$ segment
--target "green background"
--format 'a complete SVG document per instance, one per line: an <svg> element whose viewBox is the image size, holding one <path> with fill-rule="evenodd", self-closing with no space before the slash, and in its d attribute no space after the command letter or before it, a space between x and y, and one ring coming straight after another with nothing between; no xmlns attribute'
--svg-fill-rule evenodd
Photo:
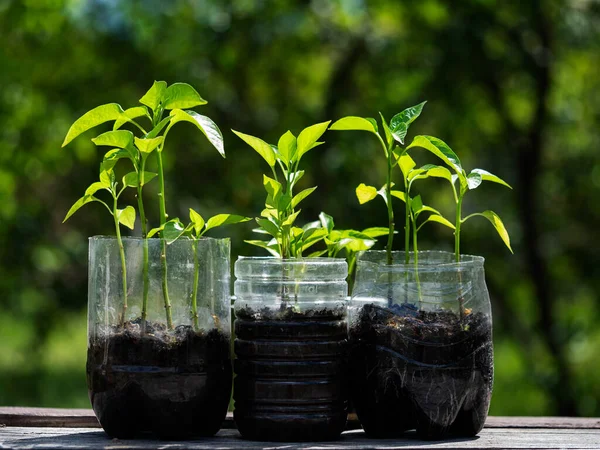
<svg viewBox="0 0 600 450"><path fill-rule="evenodd" d="M257 216L264 200L260 174L268 169L264 161L230 132L230 127L274 142L288 129L295 133L310 124L349 115L376 117L379 110L387 117L425 99L429 102L408 135L431 134L442 138L459 154L465 168L482 167L506 179L515 190L487 183L466 199L465 214L491 208L502 217L511 234L515 255L510 255L486 220L473 220L464 227L462 251L484 256L494 316L496 381L490 413L498 415L600 415L599 247L600 203L600 3L587 0L506 2L488 0L442 1L435 0L237 1L1 0L0 13L0 405L89 407L85 383L87 270L87 236L113 233L111 219L99 204L88 205L66 224L60 224L67 210L96 177L101 155L85 135L64 149L59 148L70 124L86 110L109 101L132 107L155 80L190 82L210 104L197 109L219 123L225 137L227 160L223 160L198 131L188 125L174 128L164 151L170 216L186 217L189 206L208 216L222 211ZM304 201L301 222L313 221L321 210L333 215L339 228L361 228L386 225L386 210L379 200L360 207L353 193L358 183L382 185L386 166L377 142L367 133L329 133L324 136L327 143L306 155L302 187L318 185L318 192ZM422 184L423 199L451 217L452 197L444 180ZM251 223L218 230L232 237L232 256L262 254L242 241L254 238ZM421 234L420 248L452 249L452 231L432 224ZM416 155L419 165L431 161L425 154ZM147 214L157 218L157 204L152 203ZM156 193L156 184L150 184L148 199Z"/></svg>

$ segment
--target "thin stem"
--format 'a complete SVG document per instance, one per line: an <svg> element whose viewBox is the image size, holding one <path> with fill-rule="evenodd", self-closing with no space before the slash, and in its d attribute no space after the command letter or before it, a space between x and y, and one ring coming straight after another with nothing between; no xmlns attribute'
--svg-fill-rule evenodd
<svg viewBox="0 0 600 450"><path fill-rule="evenodd" d="M199 278L199 263L197 253L197 249L198 241L194 238L192 241L193 250L194 266L194 277L192 297L192 312L193 326L195 331L199 330L198 316L197 303L197 298ZM212 312L214 316L214 311L212 311Z"/></svg>
<svg viewBox="0 0 600 450"><path fill-rule="evenodd" d="M386 201L388 213L388 238L386 247L387 261L387 265L392 265L393 261L392 253L394 229L395 226L391 192L392 186L392 155L393 154L391 146L387 146L379 134L377 132L376 134L383 148L387 158L386 188Z"/></svg>
<svg viewBox="0 0 600 450"><path fill-rule="evenodd" d="M464 194L462 191L457 200L456 212L455 235L455 260L458 264L460 261L460 235L462 219L462 203ZM459 289L459 311L461 326L464 322L465 315L464 306L464 299L462 294L462 290L460 286L462 282L462 276L459 267L458 271Z"/></svg>
<svg viewBox="0 0 600 450"><path fill-rule="evenodd" d="M410 187L407 183L406 179L404 180L405 188L405 264L408 264L410 259L409 248L410 250L410 208L411 210L410 201Z"/></svg>
<svg viewBox="0 0 600 450"><path fill-rule="evenodd" d="M120 231L120 227L117 212L117 196L113 194L114 201L113 204L113 214L115 225L116 235L118 243L121 262L122 270L123 298L123 309L120 324L122 328L124 326L126 314L128 306L127 282L126 263L124 248Z"/></svg>
<svg viewBox="0 0 600 450"><path fill-rule="evenodd" d="M416 223L417 217L411 214L412 221L413 237L414 267L415 273L415 277L417 285L418 295L419 309L421 309L422 297L418 267L418 243L417 239L418 229Z"/></svg>
<svg viewBox="0 0 600 450"><path fill-rule="evenodd" d="M162 285L167 325L169 329L173 329L171 308L172 308L169 296L167 278L168 271L166 253L167 245L164 237L164 233L162 230L160 234L161 240L161 253L162 277ZM164 175L162 159L162 145L157 151L157 160L159 184L159 195L160 225L163 226L167 221L164 181Z"/></svg>
<svg viewBox="0 0 600 450"><path fill-rule="evenodd" d="M140 217L143 242L143 297L141 317L142 319L142 329L143 333L145 330L147 315L147 309L149 285L149 246L147 236L147 226L142 194L143 181L138 178L143 175L145 168L145 158L142 158L141 170L138 173L137 195L138 201L138 206Z"/></svg>

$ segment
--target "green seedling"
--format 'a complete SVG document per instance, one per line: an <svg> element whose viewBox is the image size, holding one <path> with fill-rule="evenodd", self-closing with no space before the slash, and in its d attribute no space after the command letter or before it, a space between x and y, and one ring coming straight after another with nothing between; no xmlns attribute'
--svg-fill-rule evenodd
<svg viewBox="0 0 600 450"><path fill-rule="evenodd" d="M133 230L135 224L136 216L135 209L131 206L127 206L122 209L118 209L118 202L119 198L123 192L128 186L124 177L123 182L123 186L119 189L113 169L113 164L104 162L100 168L100 172L99 181L92 183L86 190L84 196L75 202L64 218L63 223L67 220L84 205L93 202L97 202L103 205L109 212L113 216L122 269L123 305L120 321L121 327L124 323L128 306L127 291L127 279L125 255L120 229L121 224ZM111 206L95 195L102 190L110 192L112 199Z"/></svg>
<svg viewBox="0 0 600 450"><path fill-rule="evenodd" d="M410 124L419 117L426 102L423 102L415 106L406 109L394 116L388 124L380 112L381 121L385 140L381 137L376 119L351 116L340 119L331 126L330 130L366 131L376 135L383 149L387 164L386 181L385 185L380 189L361 183L357 188L356 193L360 203L365 203L380 195L386 203L388 216L388 238L386 248L388 266L393 263L392 251L395 226L394 215L394 210L392 202L393 197L399 198L405 201L405 262L408 263L409 257L410 222L410 202L405 198L408 187L405 181L404 191L391 189L395 186L392 180L392 170L395 165L399 164L402 157L407 151L397 144L403 145Z"/></svg>
<svg viewBox="0 0 600 450"><path fill-rule="evenodd" d="M307 152L324 143L318 141L329 125L329 121L310 126L301 131L297 137L288 131L280 137L277 146L271 145L258 138L233 130L233 132L264 158L271 170L272 177L263 175L263 185L267 193L265 208L256 220L259 227L256 232L272 236L269 241L251 240L246 242L265 249L275 256L284 259L302 257L302 253L324 238L326 233L318 227L308 226L301 228L294 225L301 210L297 209L302 201L315 191L316 187L308 188L294 195L294 188L305 172L299 168L300 160Z"/></svg>
<svg viewBox="0 0 600 450"><path fill-rule="evenodd" d="M191 302L191 316L195 330L199 329L197 300L197 296L199 283L199 261L197 253L198 242L208 231L225 225L245 222L253 219L252 218L231 214L218 214L206 220L197 212L190 207L189 212L190 223L186 226L177 218L170 220L160 227L152 229L149 233L149 238L158 233L162 233L167 244L168 245L183 237L190 238L192 247L194 262L194 277ZM216 326L219 327L219 321L215 311L214 297L211 297L211 313Z"/></svg>
<svg viewBox="0 0 600 450"><path fill-rule="evenodd" d="M124 109L115 102L99 106L87 112L72 124L62 145L63 147L81 134L97 126L107 122L114 122L112 131L101 134L92 141L97 145L113 147L104 156L103 164L112 164L111 168L121 159L130 160L134 170L125 176L123 180L124 186L136 188L141 223L142 237L146 240L148 226L143 204L142 187L153 177L158 176L159 188L158 192L161 230L164 230L167 219L164 176L162 154L167 136L172 127L179 122L188 122L194 124L224 158L223 137L217 125L209 118L189 109L207 103L192 86L184 83L175 83L169 86L163 81L155 81L153 85L140 100L141 106ZM161 231L162 245L161 259L162 266L164 303L168 329L173 329L171 310L167 282L166 242ZM148 281L148 245L146 241L144 245L142 318L144 324L147 313ZM145 171L146 164L151 154L155 155L157 174ZM140 137L136 136L132 131L120 129L128 123ZM142 120L150 126L147 130ZM164 118L165 112L170 113Z"/></svg>

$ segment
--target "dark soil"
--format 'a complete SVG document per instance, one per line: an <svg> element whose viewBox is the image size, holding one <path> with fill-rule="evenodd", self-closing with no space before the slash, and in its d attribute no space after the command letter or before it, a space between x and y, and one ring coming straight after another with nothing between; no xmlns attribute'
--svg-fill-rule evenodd
<svg viewBox="0 0 600 450"><path fill-rule="evenodd" d="M380 438L400 436L403 432L415 428L422 439L440 439L448 433L459 436L474 436L482 429L487 415L492 391L493 369L492 327L489 318L484 314L467 312L462 322L457 314L443 310L430 312L418 310L414 305L406 304L385 308L369 304L361 309L358 319L350 330L351 389L353 402L364 430L370 436Z"/></svg>
<svg viewBox="0 0 600 450"><path fill-rule="evenodd" d="M230 352L230 337L215 329L208 332L194 332L191 326L180 326L168 332L163 324L147 323L145 333L141 332L139 320L112 329L107 335L98 336L91 340L88 348L87 375L89 396L95 413L106 433L112 438L130 438L146 436L150 434L160 438L181 439L196 436L212 436L218 431L225 417L231 393L232 375Z"/></svg>
<svg viewBox="0 0 600 450"><path fill-rule="evenodd" d="M347 366L347 325L345 308L298 311L291 304L276 311L267 308L257 311L247 308L236 313L235 368L234 396L235 404L234 418L240 432L245 439L272 441L317 441L337 439L345 428L348 402L346 378Z"/></svg>

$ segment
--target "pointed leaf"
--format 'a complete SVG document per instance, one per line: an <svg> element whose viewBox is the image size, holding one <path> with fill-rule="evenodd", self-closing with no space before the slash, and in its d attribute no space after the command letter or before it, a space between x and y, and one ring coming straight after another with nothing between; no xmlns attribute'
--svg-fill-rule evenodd
<svg viewBox="0 0 600 450"><path fill-rule="evenodd" d="M422 111L426 101L425 101L417 105L407 108L393 117L390 122L390 130L395 131L399 123L403 123L408 127L412 122L418 118Z"/></svg>
<svg viewBox="0 0 600 450"><path fill-rule="evenodd" d="M149 118L147 107L141 106L129 108L123 112L115 122L113 126L113 130L117 130L126 123L131 121L136 118L145 116Z"/></svg>
<svg viewBox="0 0 600 450"><path fill-rule="evenodd" d="M455 184L454 183L451 172L446 168L441 166L431 165L423 166L423 168L427 167L427 175L430 177L442 178L448 180L451 184Z"/></svg>
<svg viewBox="0 0 600 450"><path fill-rule="evenodd" d="M191 208L189 208L189 214L190 220L193 225L196 236L200 236L204 227L205 223L204 219L201 215Z"/></svg>
<svg viewBox="0 0 600 450"><path fill-rule="evenodd" d="M510 242L510 238L508 233L501 219L495 212L489 210L481 213L475 213L466 217L461 221L464 222L474 216L482 216L489 220L494 227L505 244L512 253L514 253L511 247Z"/></svg>
<svg viewBox="0 0 600 450"><path fill-rule="evenodd" d="M324 228L329 232L327 233L331 233L334 228L334 222L333 217L323 212L322 211L319 215L319 219L321 223L323 228Z"/></svg>
<svg viewBox="0 0 600 450"><path fill-rule="evenodd" d="M464 178L462 166L458 157L445 142L437 138L430 136L424 136L420 135L415 137L412 143L406 148L408 149L416 147L420 147L431 152L454 170L456 171L460 178Z"/></svg>
<svg viewBox="0 0 600 450"><path fill-rule="evenodd" d="M399 157L398 162L398 163L403 174L405 178L408 178L408 173L409 175L410 171L416 167L416 163L408 153L404 153Z"/></svg>
<svg viewBox="0 0 600 450"><path fill-rule="evenodd" d="M305 189L294 196L291 203L291 207L295 209L298 204L316 190L317 187L313 187L311 188Z"/></svg>
<svg viewBox="0 0 600 450"><path fill-rule="evenodd" d="M413 212L413 214L418 214L423 208L423 203L420 195L417 195L417 196L411 199L410 203L411 209Z"/></svg>
<svg viewBox="0 0 600 450"><path fill-rule="evenodd" d="M488 181L497 183L505 186L511 189L513 188L507 183L503 180L495 175L482 169L473 169L471 173L476 173L480 174L483 181Z"/></svg>
<svg viewBox="0 0 600 450"><path fill-rule="evenodd" d="M406 196L404 192L397 190L391 190L391 195L396 198L397 198L406 203Z"/></svg>
<svg viewBox="0 0 600 450"><path fill-rule="evenodd" d="M258 240L245 240L244 242L264 249L266 250L272 255L276 257L281 257L278 251L278 247L276 243L272 244L269 242L262 241Z"/></svg>
<svg viewBox="0 0 600 450"><path fill-rule="evenodd" d="M311 253L306 257L309 258L314 258L322 256L327 253L327 249L323 250L321 250Z"/></svg>
<svg viewBox="0 0 600 450"><path fill-rule="evenodd" d="M152 237L163 230L164 228L164 226L159 226L161 227L157 227L150 230L147 235L147 238L151 238Z"/></svg>
<svg viewBox="0 0 600 450"><path fill-rule="evenodd" d="M356 189L356 195L358 200L360 204L364 204L374 199L377 195L377 190L375 187L366 185L362 182Z"/></svg>
<svg viewBox="0 0 600 450"><path fill-rule="evenodd" d="M131 147L133 143L134 137L133 133L127 130L118 130L114 131L109 131L102 134L91 140L97 146L110 146L119 148L123 149L127 149Z"/></svg>
<svg viewBox="0 0 600 450"><path fill-rule="evenodd" d="M319 138L324 134L331 121L327 121L310 126L301 131L297 139L297 150L298 154L297 157L298 161L306 152L315 147Z"/></svg>
<svg viewBox="0 0 600 450"><path fill-rule="evenodd" d="M282 185L278 181L263 174L263 185L268 195L267 194L266 206L268 207L277 209L278 208L280 197L281 199Z"/></svg>
<svg viewBox="0 0 600 450"><path fill-rule="evenodd" d="M401 122L399 122L396 126L395 128L390 127L390 129L392 133L393 138L401 144L404 145L404 140L406 136L408 128L408 124Z"/></svg>
<svg viewBox="0 0 600 450"><path fill-rule="evenodd" d="M107 189L108 191L108 188L105 183L101 182L94 182L87 188L85 192L85 196L91 196L95 194L98 191L102 189Z"/></svg>
<svg viewBox="0 0 600 450"><path fill-rule="evenodd" d="M143 104L147 106L155 112L162 100L168 84L164 81L154 81L153 85L139 101Z"/></svg>
<svg viewBox="0 0 600 450"><path fill-rule="evenodd" d="M162 144L164 140L164 136L160 136L155 138L141 138L135 137L134 140L135 146L143 153L148 154L155 150L158 146Z"/></svg>
<svg viewBox="0 0 600 450"><path fill-rule="evenodd" d="M305 172L304 170L298 170L300 171L293 172L290 177L290 182L292 186L293 187L303 176Z"/></svg>
<svg viewBox="0 0 600 450"><path fill-rule="evenodd" d="M178 108L179 109L188 108L192 108L196 106L203 105L207 103L192 86L186 83L174 83L165 90L162 105L166 110Z"/></svg>
<svg viewBox="0 0 600 450"><path fill-rule="evenodd" d="M134 228L136 217L136 211L132 206L128 206L124 209L117 209L117 218L120 223L125 226L133 230Z"/></svg>
<svg viewBox="0 0 600 450"><path fill-rule="evenodd" d="M364 229L361 233L369 237L369 238L373 238L390 235L389 234L389 228L385 227L372 227L370 228Z"/></svg>
<svg viewBox="0 0 600 450"><path fill-rule="evenodd" d="M130 158L130 153L127 151L123 149L112 149L107 152L103 157L103 161L114 161L116 165L117 160L124 158Z"/></svg>
<svg viewBox="0 0 600 450"><path fill-rule="evenodd" d="M392 133L384 117L381 112L379 112L386 139L386 141L389 147L393 147L394 139Z"/></svg>
<svg viewBox="0 0 600 450"><path fill-rule="evenodd" d="M255 220L262 229L272 236L276 238L277 238L280 233L280 230L278 226L270 220L266 218L256 218Z"/></svg>
<svg viewBox="0 0 600 450"><path fill-rule="evenodd" d="M166 241L168 245L174 242L178 239L184 234L185 230L184 226L178 218L175 218L165 223L162 232L162 239L163 237Z"/></svg>
<svg viewBox="0 0 600 450"><path fill-rule="evenodd" d="M477 188L482 182L482 176L481 174L472 172L467 177L466 182L467 180L467 185L470 190L473 190Z"/></svg>
<svg viewBox="0 0 600 450"><path fill-rule="evenodd" d="M444 225L452 229L456 229L455 228L454 224L453 224L445 218L439 214L431 214L421 225L419 228L428 222L436 222Z"/></svg>
<svg viewBox="0 0 600 450"><path fill-rule="evenodd" d="M130 172L125 175L122 180L124 186L136 188L138 185L138 172ZM141 175L141 186L143 186L154 178L159 174L151 172L145 171Z"/></svg>
<svg viewBox="0 0 600 450"><path fill-rule="evenodd" d="M96 200L92 195L84 195L84 196L77 200L72 206L67 213L64 219L63 218L63 223L67 221L72 215L84 205L88 203L92 202Z"/></svg>
<svg viewBox="0 0 600 450"><path fill-rule="evenodd" d="M206 224L205 232L211 229L219 227L224 225L233 224L244 222L251 220L251 218L239 215L231 214L219 214L209 218Z"/></svg>
<svg viewBox="0 0 600 450"><path fill-rule="evenodd" d="M188 122L193 124L206 136L209 141L223 157L225 157L223 136L219 128L209 117L198 114L194 111L188 110L175 109L170 113L171 121L168 128L169 129L178 122Z"/></svg>
<svg viewBox="0 0 600 450"><path fill-rule="evenodd" d="M297 146L296 138L289 130L279 138L277 149L278 148L279 156L280 154L283 163L287 166L289 166L291 162L295 161Z"/></svg>
<svg viewBox="0 0 600 450"><path fill-rule="evenodd" d="M358 130L367 131L373 133L377 133L377 129L372 122L374 119L368 120L370 119L354 116L347 116L337 121L331 125L330 130Z"/></svg>
<svg viewBox="0 0 600 450"><path fill-rule="evenodd" d="M253 136L232 130L233 132L251 147L265 159L269 166L274 167L276 162L276 158L275 153L269 144L262 140Z"/></svg>
<svg viewBox="0 0 600 450"><path fill-rule="evenodd" d="M117 120L123 111L120 105L113 103L102 105L89 111L76 120L71 126L62 144L62 148L69 143L75 138L86 131L108 121Z"/></svg>
<svg viewBox="0 0 600 450"><path fill-rule="evenodd" d="M147 139L152 139L158 136L161 131L163 130L166 125L170 123L172 116L167 116L158 123L145 137Z"/></svg>
<svg viewBox="0 0 600 450"><path fill-rule="evenodd" d="M283 221L282 226L283 227L292 226L301 211L302 210L298 210L291 214Z"/></svg>

